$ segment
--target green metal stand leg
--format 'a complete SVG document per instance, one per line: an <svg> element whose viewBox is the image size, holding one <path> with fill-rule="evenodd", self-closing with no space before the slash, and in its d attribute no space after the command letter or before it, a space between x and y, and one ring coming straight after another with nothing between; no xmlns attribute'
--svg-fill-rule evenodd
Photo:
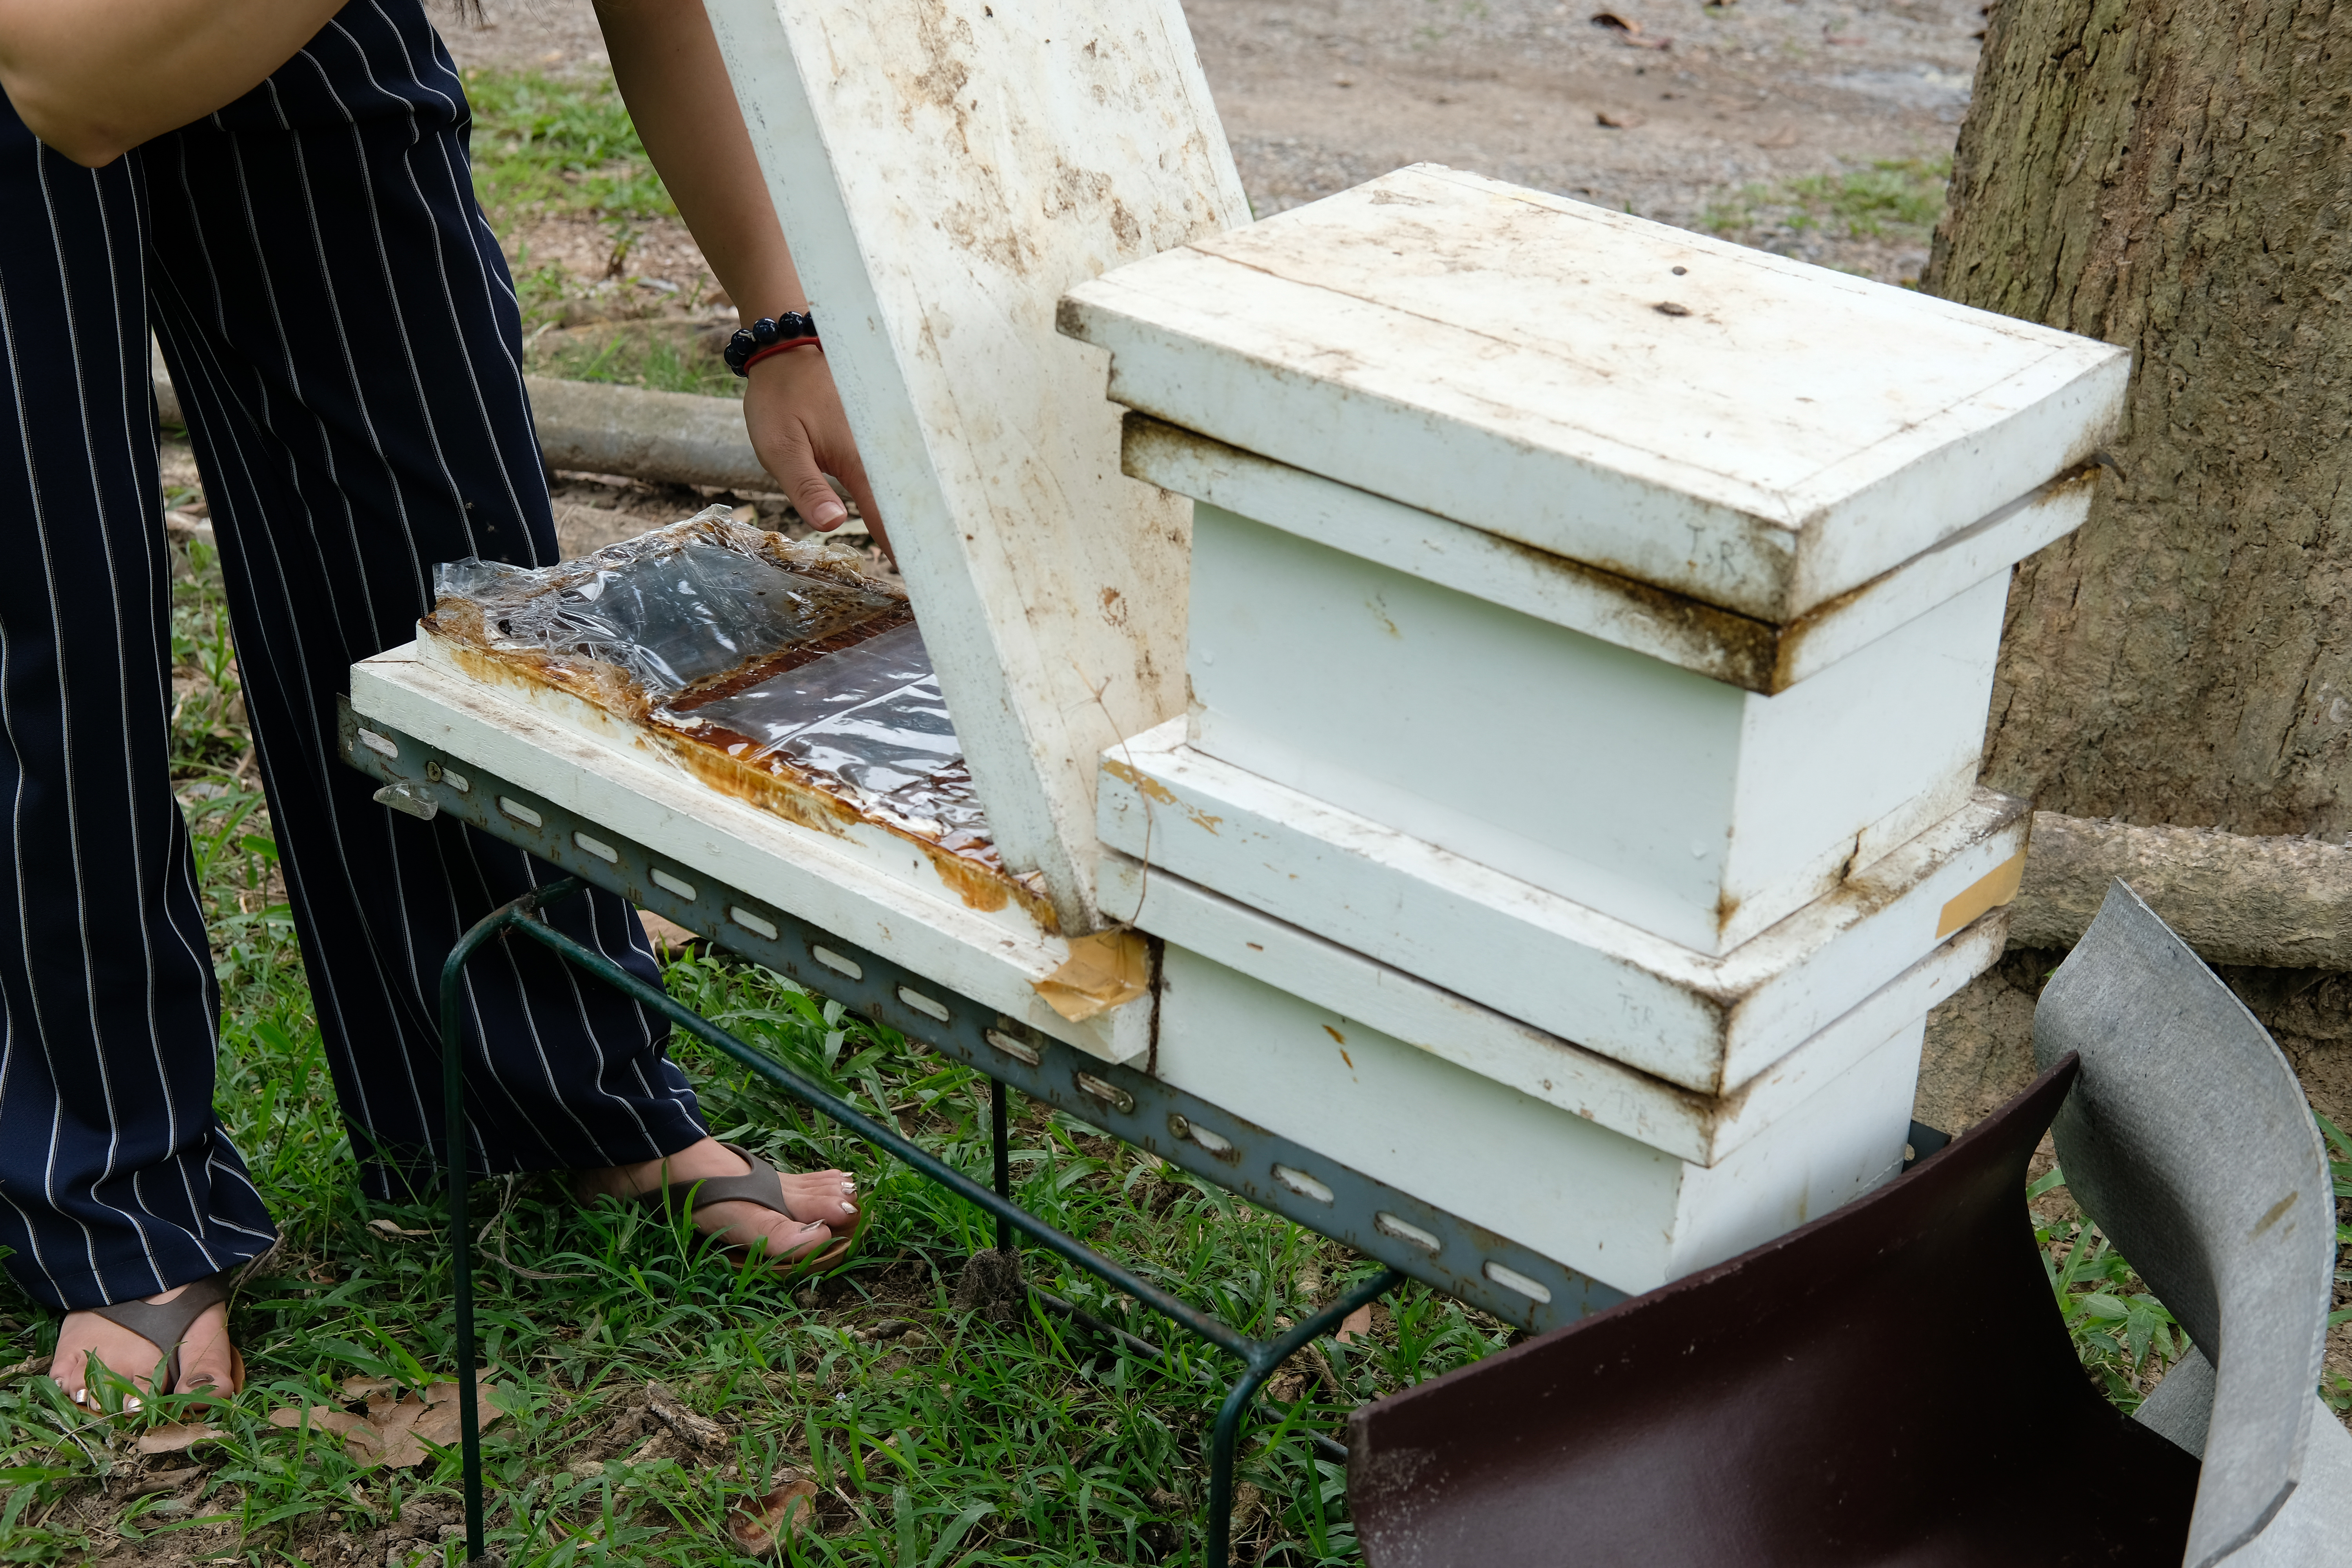
<svg viewBox="0 0 2352 1568"><path fill-rule="evenodd" d="M1230 1532L1234 1472L1241 1425L1264 1382L1287 1360L1317 1338L1333 1331L1351 1312L1383 1295L1404 1280L1394 1269L1382 1272L1273 1341L1255 1342L1245 1354L1246 1371L1231 1387L1213 1429L1210 1455L1210 1489L1203 1563L1211 1568L1223 1568L1230 1563Z"/></svg>
<svg viewBox="0 0 2352 1568"><path fill-rule="evenodd" d="M995 1190L992 1191L778 1062L746 1045L599 953L581 945L537 920L540 909L586 886L571 877L495 910L465 934L444 964L440 980L445 1113L467 1560L469 1566L483 1563L485 1555L467 1187L461 998L464 964L482 945L508 931L519 931L622 992L930 1181L994 1216L1000 1250L1012 1251L1017 1231L1196 1336L1236 1354L1248 1369L1228 1394L1212 1434L1207 1563L1222 1568L1228 1563L1233 1468L1241 1423L1264 1380L1309 1341L1334 1329L1350 1312L1403 1282L1404 1276L1391 1268L1272 1342L1260 1342L1204 1313L1022 1210L1011 1202L1005 1086L994 1079L992 1098Z"/></svg>
<svg viewBox="0 0 2352 1568"><path fill-rule="evenodd" d="M992 1079L992 1116L994 1187L998 1195L1009 1203L1012 1197L1009 1164L1007 1100L1007 1086L1000 1079ZM996 1220L996 1249L1002 1254L1010 1255L1014 1247L1013 1229L1008 1218L1000 1213Z"/></svg>
<svg viewBox="0 0 2352 1568"><path fill-rule="evenodd" d="M467 1206L468 1168L466 1127L461 997L464 965L475 952L516 921L531 919L541 905L582 889L586 884L575 878L555 882L493 912L467 932L445 961L439 984L444 1086L444 1130L452 1264L467 1568L483 1563L485 1554L477 1364Z"/></svg>

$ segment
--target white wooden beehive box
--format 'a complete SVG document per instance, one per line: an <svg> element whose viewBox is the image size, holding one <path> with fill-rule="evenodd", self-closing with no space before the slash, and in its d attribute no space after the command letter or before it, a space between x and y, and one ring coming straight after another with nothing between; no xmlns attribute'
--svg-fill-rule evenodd
<svg viewBox="0 0 2352 1568"><path fill-rule="evenodd" d="M1061 329L1111 352L1110 395L1129 407L1126 470L1195 499L1186 748L1706 955L1727 955L1969 805L2005 603L2007 568L2079 523L2090 499L2089 460L2120 407L2125 351L1452 171L1424 166L1106 274L1064 298ZM1105 810L1107 841L1142 852Z"/></svg>
<svg viewBox="0 0 2352 1568"><path fill-rule="evenodd" d="M2006 910L1987 911L1730 1094L1698 1094L1537 1029L1168 874L1129 866L1106 887L1107 902L1133 897L1141 923L1165 936L1152 1054L1160 1076L1355 1170L1411 1191L1481 1226L1630 1292L1644 1290L1735 1254L1855 1198L1897 1171L1905 1151L1927 1013L1998 958L2007 933ZM1304 1197L1329 1188L1312 1164L1272 1174Z"/></svg>

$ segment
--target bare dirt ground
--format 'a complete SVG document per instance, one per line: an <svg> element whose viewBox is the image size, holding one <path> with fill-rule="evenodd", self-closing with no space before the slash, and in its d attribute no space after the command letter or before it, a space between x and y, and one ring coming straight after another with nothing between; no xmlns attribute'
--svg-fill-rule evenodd
<svg viewBox="0 0 2352 1568"><path fill-rule="evenodd" d="M1734 226L1721 220L1747 188L1898 159L1948 155L1966 106L1978 53L1981 0L1756 0L1715 6L1677 0L1187 0L1186 9L1255 211L1265 216L1416 161L1446 163L1687 226L1737 227L1750 243L1892 280L1915 279L1927 253L1916 234L1887 240L1812 228ZM461 65L534 68L556 73L599 72L609 66L588 0L485 0L485 27L444 18L450 47ZM628 269L690 289L690 239L661 233L643 238ZM602 268L604 256L552 234L537 237L535 254Z"/></svg>

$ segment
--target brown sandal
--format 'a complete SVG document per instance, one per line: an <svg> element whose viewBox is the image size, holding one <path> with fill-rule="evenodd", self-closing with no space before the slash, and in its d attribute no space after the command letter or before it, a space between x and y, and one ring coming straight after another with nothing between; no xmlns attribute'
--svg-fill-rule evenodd
<svg viewBox="0 0 2352 1568"><path fill-rule="evenodd" d="M166 1395L177 1389L180 1372L180 1346L188 1330L205 1311L229 1300L232 1277L237 1270L232 1269L191 1283L172 1301L158 1303L134 1300L91 1310L152 1343L168 1359L161 1383ZM241 1352L231 1345L233 1393L243 1393L247 1381ZM208 1380L196 1385L198 1389L217 1387Z"/></svg>
<svg viewBox="0 0 2352 1568"><path fill-rule="evenodd" d="M814 1224L833 1234L822 1222L804 1222L785 1205L781 1194L781 1173L761 1157L738 1145L720 1145L746 1162L749 1171L738 1176L697 1178L670 1183L638 1194L635 1201L666 1213L682 1209L690 1219L695 1205L738 1201L750 1203L803 1224ZM829 1272L845 1263L857 1251L870 1210L861 1205L848 1234L795 1263L782 1277L789 1281L812 1273Z"/></svg>

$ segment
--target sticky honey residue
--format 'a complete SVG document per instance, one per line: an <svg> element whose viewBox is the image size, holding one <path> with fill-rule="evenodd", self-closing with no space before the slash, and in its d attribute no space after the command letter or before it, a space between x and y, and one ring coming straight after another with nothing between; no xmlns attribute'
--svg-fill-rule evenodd
<svg viewBox="0 0 2352 1568"><path fill-rule="evenodd" d="M796 542L740 524L719 509L554 567L528 569L467 561L437 569L438 603L419 626L473 679L561 692L613 721L616 736L665 755L706 786L811 830L844 837L854 824L872 824L918 849L948 889L971 908L990 912L1016 903L1050 931L1055 921L1036 878L1013 875L1002 863L903 589L866 574L857 554L813 541Z"/></svg>

